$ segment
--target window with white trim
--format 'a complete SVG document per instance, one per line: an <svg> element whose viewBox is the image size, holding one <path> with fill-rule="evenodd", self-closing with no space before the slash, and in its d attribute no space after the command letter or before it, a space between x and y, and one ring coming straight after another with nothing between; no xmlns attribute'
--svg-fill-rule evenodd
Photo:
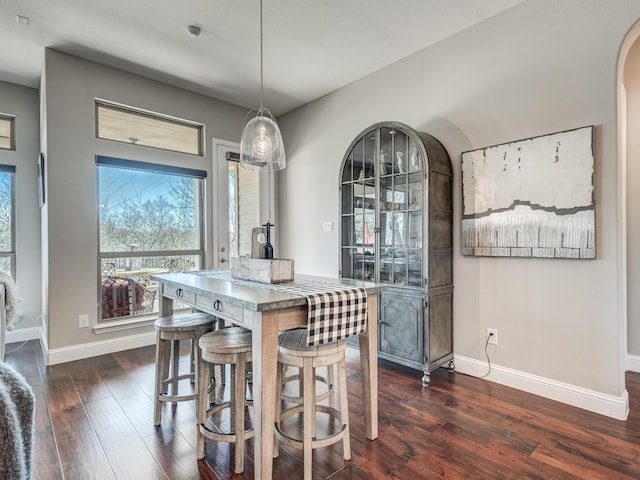
<svg viewBox="0 0 640 480"><path fill-rule="evenodd" d="M0 114L0 149L15 150L15 117L11 115Z"/></svg>

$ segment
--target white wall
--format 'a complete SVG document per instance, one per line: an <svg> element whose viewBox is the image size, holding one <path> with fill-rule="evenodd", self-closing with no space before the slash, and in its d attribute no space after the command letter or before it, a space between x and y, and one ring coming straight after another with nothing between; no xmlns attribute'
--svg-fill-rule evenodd
<svg viewBox="0 0 640 480"><path fill-rule="evenodd" d="M95 156L100 155L202 169L207 171L205 214L210 219L213 204L211 192L211 136L238 142L246 110L226 103L48 49L45 53L45 80L42 87L44 104L43 108L48 168L47 232L49 261L48 270L48 347L54 351L95 342L106 342L135 333L130 330L96 335L92 329L78 329L78 314L89 314L91 326L96 324L98 312L97 221L97 189ZM104 140L95 138L94 98L100 98L202 123L205 127L205 157L200 157ZM207 223L206 236L209 250L212 240L211 221ZM151 332L152 326L137 330Z"/></svg>
<svg viewBox="0 0 640 480"><path fill-rule="evenodd" d="M640 2L633 0L606 2L596 0L538 0L526 2L280 118L288 159L287 169L278 174L282 256L295 259L297 272L330 275L338 274L338 231L322 233L322 221L332 220L338 226L338 178L341 161L350 141L368 125L385 120L399 121L436 136L450 153L454 168L454 354L484 361L484 339L487 326L498 329L500 343L491 353L493 363L519 372L623 399L625 393L624 376L623 316L620 290L621 264L616 131L616 75L619 48L629 28L640 18ZM461 195L460 156L463 151L588 125L595 125L595 187L597 260L490 258L465 257L460 254Z"/></svg>
<svg viewBox="0 0 640 480"><path fill-rule="evenodd" d="M640 356L640 296L636 293L640 288L640 251L637 247L640 243L640 136L637 132L640 132L640 39L637 39L630 49L625 62L624 83L627 95L627 170L627 237L628 293L628 353L637 357Z"/></svg>
<svg viewBox="0 0 640 480"><path fill-rule="evenodd" d="M40 294L40 233L37 185L37 158L40 151L39 122L39 95L36 89L0 82L0 112L16 115L15 125L16 139L16 151L0 150L0 163L16 166L15 182L16 242L16 281L22 301L17 307L24 315L22 321L16 324L16 331L40 326L41 299Z"/></svg>

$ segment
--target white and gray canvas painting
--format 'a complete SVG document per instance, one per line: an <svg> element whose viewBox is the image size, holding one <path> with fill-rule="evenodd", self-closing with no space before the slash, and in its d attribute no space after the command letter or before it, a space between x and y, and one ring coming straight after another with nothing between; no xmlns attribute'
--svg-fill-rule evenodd
<svg viewBox="0 0 640 480"><path fill-rule="evenodd" d="M593 126L475 150L462 154L463 207L462 226L462 251L463 255L488 256L566 258L595 259L595 218L593 176L594 164L592 143Z"/></svg>

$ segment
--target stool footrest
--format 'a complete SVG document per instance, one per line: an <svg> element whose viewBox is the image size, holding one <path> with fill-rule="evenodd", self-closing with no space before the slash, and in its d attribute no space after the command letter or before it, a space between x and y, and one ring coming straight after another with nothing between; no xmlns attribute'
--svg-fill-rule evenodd
<svg viewBox="0 0 640 480"><path fill-rule="evenodd" d="M348 426L343 424L340 430L325 437L312 439L311 444L312 449L314 449L332 445L343 439L348 430ZM284 432L278 427L275 428L275 433L281 443L299 449L304 449L304 440L292 436Z"/></svg>
<svg viewBox="0 0 640 480"><path fill-rule="evenodd" d="M210 429L204 424L200 424L199 429L200 433L206 438L218 441L230 443L234 443L237 441L236 436L236 432L216 432ZM250 439L254 437L254 431L253 426L243 432L245 440Z"/></svg>
<svg viewBox="0 0 640 480"><path fill-rule="evenodd" d="M161 402L169 402L176 403L174 402L193 400L197 398L196 392L191 394L173 395L162 394L158 395L158 400Z"/></svg>
<svg viewBox="0 0 640 480"><path fill-rule="evenodd" d="M315 401L318 402L322 401L330 397L334 394L334 385L330 383L328 379L319 375L315 375L315 380L322 383L322 384L326 385L327 389L326 391L319 394L316 394ZM289 395L283 392L280 398L286 402L291 403L302 404L303 401L303 397L293 395ZM294 374L296 375L291 375L284 378L283 385L296 380L300 381L300 374Z"/></svg>
<svg viewBox="0 0 640 480"><path fill-rule="evenodd" d="M189 373L187 374L179 375L179 376L175 378L171 377L168 378L163 381L163 385L166 385L174 383L175 381L186 380L191 380L195 378L195 374L193 373Z"/></svg>

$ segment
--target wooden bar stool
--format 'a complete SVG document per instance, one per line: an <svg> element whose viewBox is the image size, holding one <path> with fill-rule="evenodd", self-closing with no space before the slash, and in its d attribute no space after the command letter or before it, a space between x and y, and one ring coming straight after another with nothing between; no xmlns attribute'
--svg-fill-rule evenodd
<svg viewBox="0 0 640 480"><path fill-rule="evenodd" d="M198 312L162 317L155 321L156 337L156 365L154 407L154 425L161 425L162 402L169 402L173 403L196 399L199 391L198 377L197 372L199 354L198 343L199 338L206 333L211 331L216 321L215 317L205 313ZM179 375L179 349L181 340L191 340L191 368L188 374ZM178 389L179 380L191 379L195 386L189 393L179 394ZM169 394L169 386L171 386L171 394Z"/></svg>
<svg viewBox="0 0 640 480"><path fill-rule="evenodd" d="M304 479L308 480L312 479L312 453L314 449L334 444L342 439L343 445L343 458L348 461L351 457L349 431L347 388L345 358L346 340L311 346L307 345L307 330L293 330L281 334L279 338L277 385L282 385L284 368L290 366L302 369L303 396L302 405L297 404L297 399L284 396L296 404L283 410L279 406L276 410L276 422L275 431L277 441L274 450L274 458L280 453L278 442L304 450ZM332 402L328 405L319 405L316 393L316 369L322 366L332 370L337 364L338 371L339 411ZM333 418L338 430L319 439L316 434L316 423L319 413L328 414L329 419ZM293 435L295 427L290 421L284 427L283 420L301 411L303 415L303 427L302 438ZM334 393L333 385L330 385L329 392Z"/></svg>
<svg viewBox="0 0 640 480"><path fill-rule="evenodd" d="M198 418L197 459L204 459L204 444L205 438L235 444L235 473L242 473L244 469L245 440L253 438L253 427L245 428L245 410L247 406L252 406L254 402L246 399L246 373L247 365L252 361L252 335L251 331L238 327L229 327L203 335L199 340L200 354L199 374L201 383L207 382L211 375L210 366L230 365L231 379L230 400L209 406L209 395L205 390L201 390L198 400L197 414ZM208 425L208 419L225 409L229 409L229 432L213 431Z"/></svg>

